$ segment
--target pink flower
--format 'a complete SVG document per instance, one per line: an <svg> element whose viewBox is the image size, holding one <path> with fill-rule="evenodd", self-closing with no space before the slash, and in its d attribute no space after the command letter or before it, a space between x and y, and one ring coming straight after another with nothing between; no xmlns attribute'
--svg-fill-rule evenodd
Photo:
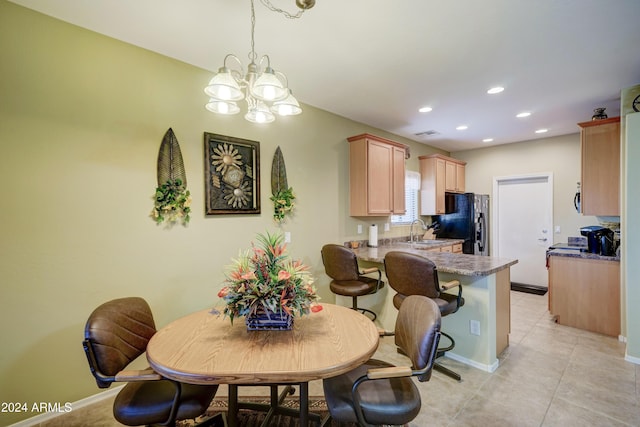
<svg viewBox="0 0 640 427"><path fill-rule="evenodd" d="M256 277L253 271L248 271L250 272L247 272L241 276L241 279L246 280L252 280L256 279Z"/></svg>
<svg viewBox="0 0 640 427"><path fill-rule="evenodd" d="M288 280L291 276L292 275L288 272L284 270L280 270L278 274L278 281Z"/></svg>
<svg viewBox="0 0 640 427"><path fill-rule="evenodd" d="M319 304L312 304L310 308L313 313L316 313L322 310L323 308L323 306Z"/></svg>
<svg viewBox="0 0 640 427"><path fill-rule="evenodd" d="M283 245L279 245L273 246L269 248L271 253L275 256L280 256L285 252L286 248L286 244L281 244Z"/></svg>
<svg viewBox="0 0 640 427"><path fill-rule="evenodd" d="M218 293L218 297L223 298L228 294L229 290L229 288L227 287L223 287Z"/></svg>

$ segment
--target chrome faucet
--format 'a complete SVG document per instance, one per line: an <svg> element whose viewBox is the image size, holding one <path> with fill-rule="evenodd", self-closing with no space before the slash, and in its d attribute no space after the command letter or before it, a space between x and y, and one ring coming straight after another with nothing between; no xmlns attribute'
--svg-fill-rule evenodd
<svg viewBox="0 0 640 427"><path fill-rule="evenodd" d="M410 228L410 242L412 243L414 242L413 225L417 222L421 223L423 231L427 229L427 227L423 220L421 219L417 219L413 221L412 222Z"/></svg>

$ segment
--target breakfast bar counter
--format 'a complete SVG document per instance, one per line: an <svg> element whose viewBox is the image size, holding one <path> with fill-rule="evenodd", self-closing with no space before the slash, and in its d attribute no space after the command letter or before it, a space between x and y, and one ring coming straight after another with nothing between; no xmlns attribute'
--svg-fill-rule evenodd
<svg viewBox="0 0 640 427"><path fill-rule="evenodd" d="M484 256L438 252L433 252L423 249L424 245L407 243L394 243L396 244L387 245L374 248L370 247L364 247L353 250L359 260L377 263L383 263L384 258L387 253L393 251L401 251L427 257L435 263L439 272L463 275L466 276L485 276L496 273L509 267L517 263L517 259L509 259Z"/></svg>
<svg viewBox="0 0 640 427"><path fill-rule="evenodd" d="M497 356L509 345L510 321L510 267L519 261L512 259L461 254L434 252L428 250L428 245L417 243L396 242L378 247L363 247L352 249L363 267L376 266L384 270L384 258L387 253L393 251L401 251L423 256L433 261L436 265L440 281L459 280L462 286L465 303L456 313L442 318L442 329L456 339L456 347L446 356L488 372L494 372L499 363ZM385 329L392 329L397 315L392 299L396 292L386 283L385 287L379 292L384 300L376 307L379 320ZM471 331L471 324L479 326L478 330Z"/></svg>

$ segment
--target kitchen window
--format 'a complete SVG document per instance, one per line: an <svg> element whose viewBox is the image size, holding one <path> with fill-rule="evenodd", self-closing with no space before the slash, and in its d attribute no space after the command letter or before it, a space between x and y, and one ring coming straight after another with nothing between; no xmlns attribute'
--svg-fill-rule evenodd
<svg viewBox="0 0 640 427"><path fill-rule="evenodd" d="M418 195L420 188L420 173L412 171L405 171L405 205L406 211L404 215L391 215L391 225L409 225L415 220L419 218L418 213Z"/></svg>

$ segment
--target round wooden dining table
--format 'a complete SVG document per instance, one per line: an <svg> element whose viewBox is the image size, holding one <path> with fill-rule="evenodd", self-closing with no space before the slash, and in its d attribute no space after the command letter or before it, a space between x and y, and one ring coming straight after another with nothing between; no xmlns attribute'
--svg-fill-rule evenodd
<svg viewBox="0 0 640 427"><path fill-rule="evenodd" d="M147 347L147 358L150 365L155 371L167 378L186 383L197 384L230 384L229 421L233 424L237 407L237 385L274 385L298 384L300 388L300 425L307 425L309 417L308 408L308 382L342 374L362 364L370 358L377 349L379 338L378 328L369 318L352 309L332 304L322 304L322 310L305 316L295 318L292 331L248 331L243 318L236 318L232 325L229 319L208 310L199 311L176 320L159 330L151 339Z"/></svg>

